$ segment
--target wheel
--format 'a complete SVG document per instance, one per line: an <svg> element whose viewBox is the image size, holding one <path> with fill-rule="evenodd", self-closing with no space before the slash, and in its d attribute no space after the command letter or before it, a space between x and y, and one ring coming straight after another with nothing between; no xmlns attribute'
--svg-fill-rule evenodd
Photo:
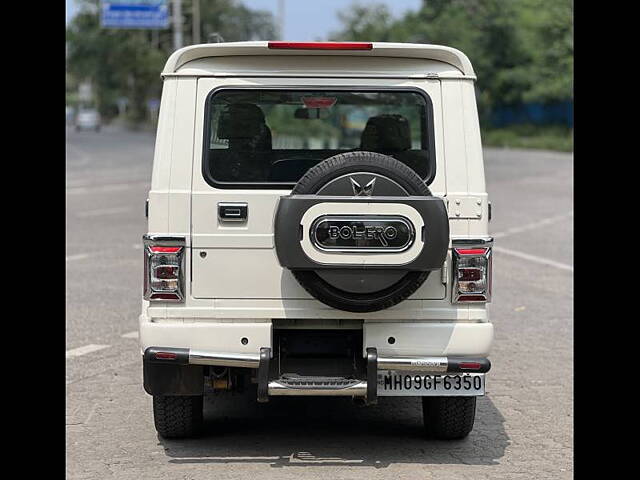
<svg viewBox="0 0 640 480"><path fill-rule="evenodd" d="M292 196L303 195L326 195L342 197L370 197L372 202L385 197L394 197L402 204L402 198L431 197L431 193L421 177L405 164L389 156L374 152L358 151L340 154L329 158L313 167L300 179L291 192ZM341 310L355 312L373 312L391 307L410 297L424 282L430 273L428 269L408 271L400 261L398 265L391 264L386 268L371 269L343 268L338 263L335 269L292 269L292 274L304 289L314 297L327 305ZM430 231L430 240L424 249L433 252L434 263L440 267L445 256L448 242L448 220L443 207ZM416 235L412 226L404 226L396 224L393 228L412 240ZM378 248L378 253L386 253L383 248ZM402 238L400 234L395 239Z"/></svg>
<svg viewBox="0 0 640 480"><path fill-rule="evenodd" d="M438 439L447 440L460 439L464 438L470 433L473 428L475 416L476 402L476 396L468 397L422 397L423 415L425 429L427 436Z"/></svg>
<svg viewBox="0 0 640 480"><path fill-rule="evenodd" d="M153 395L153 410L155 427L159 435L165 438L187 438L197 435L201 431L203 420L203 396L165 396Z"/></svg>

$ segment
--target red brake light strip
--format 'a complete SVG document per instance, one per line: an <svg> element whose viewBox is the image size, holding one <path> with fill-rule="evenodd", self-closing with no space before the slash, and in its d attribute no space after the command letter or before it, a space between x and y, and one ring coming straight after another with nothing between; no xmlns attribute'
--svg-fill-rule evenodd
<svg viewBox="0 0 640 480"><path fill-rule="evenodd" d="M294 42L272 41L268 43L268 49L287 49L310 50L372 50L373 46L371 42Z"/></svg>
<svg viewBox="0 0 640 480"><path fill-rule="evenodd" d="M488 249L484 248L466 249L460 249L456 248L455 250L457 254L464 255L484 255Z"/></svg>
<svg viewBox="0 0 640 480"><path fill-rule="evenodd" d="M153 246L149 247L151 252L154 253L175 253L179 252L182 248L183 247L172 247L156 246Z"/></svg>

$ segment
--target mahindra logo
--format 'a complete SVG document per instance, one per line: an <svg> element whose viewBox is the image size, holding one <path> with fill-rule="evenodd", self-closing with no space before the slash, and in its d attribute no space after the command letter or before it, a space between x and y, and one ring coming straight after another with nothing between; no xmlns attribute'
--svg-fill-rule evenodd
<svg viewBox="0 0 640 480"><path fill-rule="evenodd" d="M375 186L376 178L372 178L363 188L353 177L349 177L351 184L353 190L354 196L372 196L374 187Z"/></svg>
<svg viewBox="0 0 640 480"><path fill-rule="evenodd" d="M318 249L345 252L399 252L407 249L414 243L415 233L413 225L407 218L400 216L354 215L345 216L337 215L326 215L315 220L310 228L312 242Z"/></svg>

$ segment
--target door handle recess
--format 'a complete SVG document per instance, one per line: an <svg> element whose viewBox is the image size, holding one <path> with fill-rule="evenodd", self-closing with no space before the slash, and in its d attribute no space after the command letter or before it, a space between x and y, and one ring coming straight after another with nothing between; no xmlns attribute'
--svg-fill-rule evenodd
<svg viewBox="0 0 640 480"><path fill-rule="evenodd" d="M218 216L220 220L225 222L234 221L246 221L248 216L248 206L247 202L219 202L218 205Z"/></svg>

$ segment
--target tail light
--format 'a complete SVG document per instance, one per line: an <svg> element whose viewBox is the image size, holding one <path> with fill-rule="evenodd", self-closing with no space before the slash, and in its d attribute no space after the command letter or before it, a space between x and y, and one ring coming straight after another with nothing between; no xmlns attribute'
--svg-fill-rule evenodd
<svg viewBox="0 0 640 480"><path fill-rule="evenodd" d="M452 303L458 303L483 302L489 302L491 298L491 285L492 249L490 243L484 242L484 246L480 247L462 247L458 248L454 246L453 251L453 284Z"/></svg>
<svg viewBox="0 0 640 480"><path fill-rule="evenodd" d="M184 237L162 237L146 235L143 237L144 243L144 299L149 301L170 302L184 302L184 259L185 241Z"/></svg>
<svg viewBox="0 0 640 480"><path fill-rule="evenodd" d="M269 49L283 49L306 50L372 50L373 46L372 42L298 42L276 41L271 41L267 43Z"/></svg>

